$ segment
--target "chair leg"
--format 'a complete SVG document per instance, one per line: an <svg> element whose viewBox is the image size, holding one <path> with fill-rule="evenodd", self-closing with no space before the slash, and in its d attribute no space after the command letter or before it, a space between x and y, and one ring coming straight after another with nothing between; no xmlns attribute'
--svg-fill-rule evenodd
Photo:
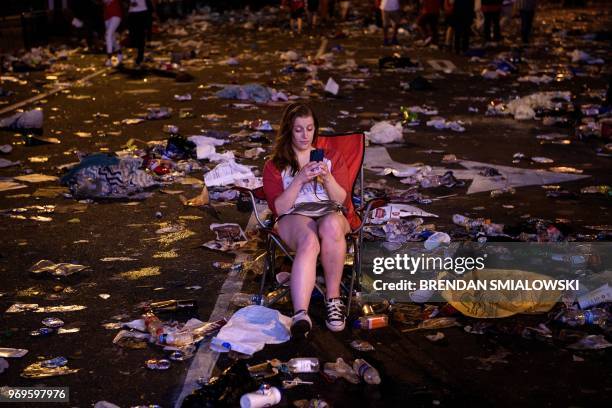
<svg viewBox="0 0 612 408"><path fill-rule="evenodd" d="M260 285L258 300L257 304L263 304L264 297L264 293L268 277L272 277L274 273L275 267L275 246L272 240L268 237L266 247L266 256L265 263Z"/></svg>

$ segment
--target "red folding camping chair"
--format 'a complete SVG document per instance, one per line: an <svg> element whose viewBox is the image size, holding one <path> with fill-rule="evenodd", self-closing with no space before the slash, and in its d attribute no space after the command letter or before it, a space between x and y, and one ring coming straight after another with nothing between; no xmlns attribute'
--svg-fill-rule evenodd
<svg viewBox="0 0 612 408"><path fill-rule="evenodd" d="M347 194L352 198L351 202L362 221L359 227L347 234L347 251L353 254L352 265L349 261L351 271L348 287L343 279L341 289L348 298L347 315L350 309L353 292L360 283L361 271L361 247L363 239L363 228L371 210L387 203L383 199L372 200L364 206L363 190L364 180L363 165L365 150L365 137L363 133L344 133L346 134L323 135L318 136L314 147L339 152L346 164L349 172L349 178L352 182L351 189ZM266 298L264 294L269 278L274 276L276 267L276 252L277 248L293 262L294 258L292 252L282 240L274 227L275 219L269 220L263 220L257 209L257 200L265 200L263 187L252 190L241 187L235 187L242 194L247 194L252 201L254 214L262 230L266 236L266 251L259 293L254 303L268 306L273 304L288 294L290 288L282 286L287 282L277 282L274 289L279 289L272 298ZM315 288L323 294L324 290L316 283ZM345 261L345 270L347 265Z"/></svg>

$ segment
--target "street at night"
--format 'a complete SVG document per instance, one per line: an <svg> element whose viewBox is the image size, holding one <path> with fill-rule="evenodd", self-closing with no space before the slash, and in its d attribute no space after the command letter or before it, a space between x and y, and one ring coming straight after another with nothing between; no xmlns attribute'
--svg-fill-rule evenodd
<svg viewBox="0 0 612 408"><path fill-rule="evenodd" d="M310 26L308 4L303 14L277 2L251 2L248 9L241 2L161 1L156 2L151 32L143 32L144 57L141 63L133 45L137 6L129 3L117 32L121 53L105 44L102 0L97 20L80 16L76 7L62 9L64 25L47 23L44 42L39 19L22 20L22 37L9 29L6 15L0 25L0 406L47 406L40 401L9 398L9 391L27 387L68 387L69 397L62 406L109 408L115 407L280 406L286 407L529 406L609 406L612 399L610 308L612 300L612 185L611 8L606 0L567 7L562 1L538 1L530 41L522 41L519 11L513 1L500 2L501 38L485 41L479 0L468 49L456 51L445 37L447 26L442 6L432 37L418 23L429 2L403 1L397 36L385 37L374 1L336 2L333 10L317 9L320 24ZM314 197L320 189L340 206L323 217L301 215L294 195L288 212L280 210L301 172L282 182L273 210L282 213L275 233L259 226L245 191L263 185L266 197L272 197L264 167L281 155L282 117L294 107L313 110L290 123L293 157L300 158L297 120L318 119L318 141L329 135L365 134L365 156L352 161L326 149L318 161L333 167L314 176ZM301 285L303 233L290 220L310 218L310 228L319 228L333 214L364 238L357 257L349 250L344 273L359 261L362 272L352 290L341 291L343 306L352 298L345 328L335 331L331 305L328 246L321 230L319 283L327 283L327 296L307 286L306 308L298 307L295 292L271 304L285 276L294 292ZM371 287L374 279L417 279L428 255L455 261L425 274L434 283L488 277L515 283L551 279L580 282L580 288L544 289L534 286L492 291L504 298L487 298L475 289L416 290ZM268 232L297 247L294 265L276 250L276 278L260 292ZM342 183L339 169L358 169L362 159L365 184L350 182L346 198L335 200ZM423 264L393 265L384 260L417 251ZM457 255L483 261L483 268L457 270ZM309 314L308 335L298 334L300 308ZM498 266L492 259L475 258L488 245L501 260ZM353 204L365 226L356 230L350 217ZM300 32L290 26L290 15L304 20ZM359 206L377 203L367 219ZM262 196L255 207L272 216ZM318 358L315 369L303 369L311 361L296 358ZM188 335L190 341L171 343L180 334ZM43 11L52 20L58 9Z"/></svg>

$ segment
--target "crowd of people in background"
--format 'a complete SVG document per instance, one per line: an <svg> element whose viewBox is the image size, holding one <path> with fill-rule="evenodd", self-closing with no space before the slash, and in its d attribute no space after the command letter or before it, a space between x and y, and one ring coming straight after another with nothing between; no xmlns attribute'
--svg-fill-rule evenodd
<svg viewBox="0 0 612 408"><path fill-rule="evenodd" d="M524 46L529 44L538 0L361 0L370 2L371 12L370 21L374 21L382 28L383 46L401 45L398 36L400 28L413 32L409 44L447 50L462 54L467 52L474 37L481 36L484 46L496 46L506 38L513 43L520 42ZM82 36L91 44L91 32L95 30L96 13L103 14L106 66L119 65L123 59L121 45L117 38L117 31L120 26L127 27L129 34L129 45L137 50L135 61L136 68L143 62L146 41L151 38L153 23L158 18L157 9L171 3L164 0L71 0L74 15L73 26L78 29L85 26L87 35ZM317 34L321 27L341 29L341 23L353 17L352 8L357 2L334 0L278 0L277 4L287 16L291 35L302 35L306 30L309 35ZM520 17L520 34L507 32L506 23L511 17ZM187 5L177 1L185 8L182 12L193 11L199 3L194 0ZM258 3L244 2L247 6L258 7ZM91 5L102 6L97 9Z"/></svg>
<svg viewBox="0 0 612 408"><path fill-rule="evenodd" d="M416 41L417 45L443 48L461 54L469 51L471 38L477 35L481 35L483 45L488 46L496 46L503 40L502 31L502 19L507 21L511 18L520 16L521 21L520 38L521 46L529 45L538 0L414 0L410 1L390 0L374 0L375 13L379 14L383 32L383 46L399 44L397 34L399 25L403 22L405 27L417 29L421 39ZM513 33L505 37L513 41L517 36ZM442 32L444 41L440 42Z"/></svg>
<svg viewBox="0 0 612 408"><path fill-rule="evenodd" d="M398 30L402 26L414 29L421 37L417 45L445 48L460 54L466 52L470 47L470 41L475 35L481 35L483 44L496 46L503 40L502 31L502 20L521 16L520 40L523 46L529 45L537 3L537 0L374 0L372 6L374 17L383 30L383 46L399 45ZM281 6L288 14L291 34L302 34L306 26L310 33L314 32L320 23L331 24L344 21L350 17L351 1L320 0L281 0ZM441 32L444 41L440 44Z"/></svg>

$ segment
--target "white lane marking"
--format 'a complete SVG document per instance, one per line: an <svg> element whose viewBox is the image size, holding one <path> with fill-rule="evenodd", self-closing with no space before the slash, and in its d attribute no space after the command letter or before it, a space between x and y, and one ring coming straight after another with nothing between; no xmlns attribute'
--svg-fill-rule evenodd
<svg viewBox="0 0 612 408"><path fill-rule="evenodd" d="M10 112L21 107L45 98L59 92L71 87L76 84L82 83L103 73L109 70L111 68L105 67L82 78L73 83L69 84L65 84L57 87L48 92L38 95L4 108L5 109L0 110L0 115Z"/></svg>
<svg viewBox="0 0 612 408"><path fill-rule="evenodd" d="M199 387L197 380L201 378L208 380L216 364L219 354L209 348L209 341L201 344L196 354L193 359L188 371L180 394L175 403L175 408L180 408L184 398L190 394ZM215 321L227 316L226 315L231 306L230 303L233 295L241 290L243 282L241 271L233 271L228 274L221 288L220 293L213 310L208 321ZM252 213L246 228L246 233L256 227L257 223L254 213ZM250 257L246 254L240 254L235 259L235 263L248 261ZM258 210L260 215L267 209L267 205L258 205Z"/></svg>
<svg viewBox="0 0 612 408"><path fill-rule="evenodd" d="M0 116L19 108L47 97L55 94L71 87L77 84L87 81L108 71L110 71L111 67L105 67L84 77L74 82L69 84L65 84L57 87L48 92L38 95L17 103L6 107L0 110ZM167 44L159 47L157 50L162 50L167 48L178 43L178 40L173 40Z"/></svg>

